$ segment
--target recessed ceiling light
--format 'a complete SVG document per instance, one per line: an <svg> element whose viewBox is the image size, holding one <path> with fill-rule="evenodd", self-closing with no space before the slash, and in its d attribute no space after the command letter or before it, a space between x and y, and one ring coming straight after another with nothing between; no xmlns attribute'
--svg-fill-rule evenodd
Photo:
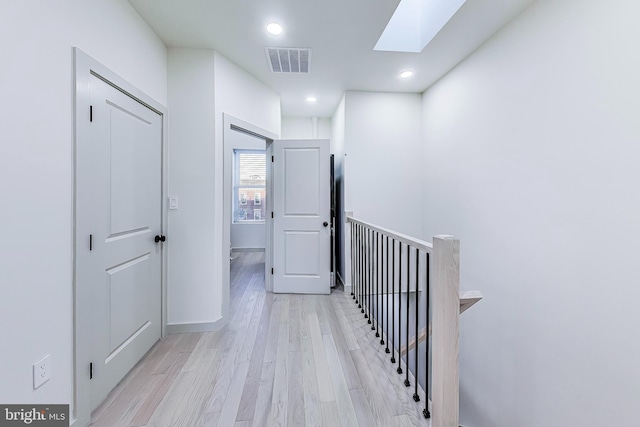
<svg viewBox="0 0 640 427"><path fill-rule="evenodd" d="M273 22L267 25L266 28L269 33L273 35L280 35L283 31L283 26L277 23Z"/></svg>
<svg viewBox="0 0 640 427"><path fill-rule="evenodd" d="M413 71L407 70L402 72L401 72L399 76L400 78L405 79L409 78L413 76Z"/></svg>
<svg viewBox="0 0 640 427"><path fill-rule="evenodd" d="M317 102L317 98L313 96L308 96L306 99L306 101L310 103L314 103Z"/></svg>

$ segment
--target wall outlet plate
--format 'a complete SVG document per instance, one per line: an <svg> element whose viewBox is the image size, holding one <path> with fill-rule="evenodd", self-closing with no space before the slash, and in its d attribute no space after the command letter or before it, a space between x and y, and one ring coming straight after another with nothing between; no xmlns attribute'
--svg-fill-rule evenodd
<svg viewBox="0 0 640 427"><path fill-rule="evenodd" d="M179 204L178 197L174 196L170 196L172 197L169 197L169 209L172 210L176 210L179 208Z"/></svg>
<svg viewBox="0 0 640 427"><path fill-rule="evenodd" d="M51 359L49 354L42 359L33 365L33 388L36 389L46 382L51 378Z"/></svg>

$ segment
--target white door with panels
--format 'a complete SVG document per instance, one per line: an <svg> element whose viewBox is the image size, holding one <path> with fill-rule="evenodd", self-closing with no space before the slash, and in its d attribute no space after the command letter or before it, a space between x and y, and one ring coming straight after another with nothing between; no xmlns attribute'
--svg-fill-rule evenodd
<svg viewBox="0 0 640 427"><path fill-rule="evenodd" d="M164 238L161 234L162 190L162 116L153 110L93 75L90 82L91 107L87 118L90 122L88 141L81 141L77 147L77 240L79 247L77 254L77 286L89 287L91 306L84 309L90 310L92 337L91 348L91 407L95 408L161 336L161 255Z"/></svg>
<svg viewBox="0 0 640 427"><path fill-rule="evenodd" d="M272 188L273 234L272 238L273 292L281 293L330 294L330 241L331 237L330 220L330 167L329 140L275 140L272 145L273 160L272 171L273 186Z"/></svg>

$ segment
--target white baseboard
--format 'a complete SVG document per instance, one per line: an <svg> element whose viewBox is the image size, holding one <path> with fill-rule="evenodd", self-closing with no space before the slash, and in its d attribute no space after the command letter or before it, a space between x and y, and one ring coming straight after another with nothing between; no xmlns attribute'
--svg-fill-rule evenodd
<svg viewBox="0 0 640 427"><path fill-rule="evenodd" d="M337 274L337 278L339 282L343 285L344 291L346 293L350 294L352 290L352 288L351 284L346 284L342 278L339 272Z"/></svg>
<svg viewBox="0 0 640 427"><path fill-rule="evenodd" d="M265 250L265 248L243 248L239 247L237 248L231 248L232 252L264 252Z"/></svg>
<svg viewBox="0 0 640 427"><path fill-rule="evenodd" d="M170 324L166 325L166 330L167 334L178 333L203 332L209 332L218 330L224 326L228 322L221 318L214 322L192 323Z"/></svg>

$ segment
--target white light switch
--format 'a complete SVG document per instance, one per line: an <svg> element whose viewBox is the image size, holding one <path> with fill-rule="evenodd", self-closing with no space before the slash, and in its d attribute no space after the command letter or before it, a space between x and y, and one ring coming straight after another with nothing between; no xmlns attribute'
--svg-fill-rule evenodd
<svg viewBox="0 0 640 427"><path fill-rule="evenodd" d="M172 210L177 210L178 208L178 197L170 197L169 200L169 209Z"/></svg>

